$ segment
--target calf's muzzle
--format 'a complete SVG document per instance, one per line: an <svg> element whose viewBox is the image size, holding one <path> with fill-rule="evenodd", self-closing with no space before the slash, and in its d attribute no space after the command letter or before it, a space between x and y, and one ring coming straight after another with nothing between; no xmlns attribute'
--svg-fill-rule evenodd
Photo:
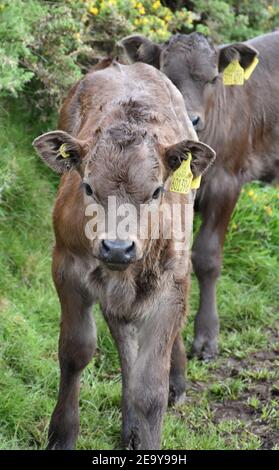
<svg viewBox="0 0 279 470"><path fill-rule="evenodd" d="M136 249L135 242L130 240L121 240L117 239L115 240L103 239L100 245L99 256L100 260L107 264L110 269L118 270L122 270L126 268L131 262L135 261L136 257Z"/></svg>

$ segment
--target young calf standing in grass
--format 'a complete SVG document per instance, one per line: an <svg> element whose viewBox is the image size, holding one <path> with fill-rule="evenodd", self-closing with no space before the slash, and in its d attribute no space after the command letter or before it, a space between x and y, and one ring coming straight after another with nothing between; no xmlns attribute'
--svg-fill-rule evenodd
<svg viewBox="0 0 279 470"><path fill-rule="evenodd" d="M192 230L193 204L197 179L215 158L215 153L207 146L199 142L185 109L182 96L166 77L154 68L144 64L126 66L113 61L105 61L98 70L88 74L72 88L62 108L59 123L59 130L42 135L34 141L34 146L46 164L63 175L53 215L56 242L53 254L53 277L60 301L62 313L59 353L61 376L58 401L51 418L48 447L52 449L69 449L74 447L79 429L78 399L80 375L93 356L96 346L96 332L91 306L99 301L120 355L123 389L123 445L129 449L159 449L163 414L169 399L171 403L179 401L185 393L185 353L180 331L186 312L186 300L189 283L190 262L189 247ZM129 230L123 217L130 209ZM114 217L116 232L112 237L111 228ZM142 208L148 210L144 217ZM179 223L181 235L177 235Z"/></svg>

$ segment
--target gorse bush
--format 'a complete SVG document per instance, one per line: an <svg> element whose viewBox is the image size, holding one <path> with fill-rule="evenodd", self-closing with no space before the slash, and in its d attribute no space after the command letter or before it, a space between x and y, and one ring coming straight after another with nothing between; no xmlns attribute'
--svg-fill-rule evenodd
<svg viewBox="0 0 279 470"><path fill-rule="evenodd" d="M121 37L125 33L139 32L148 36L152 39L159 41L163 41L167 40L172 32L176 32L184 27L192 28L194 16L192 11L188 11L186 8L182 8L178 11L172 11L158 0L151 1L123 0L97 0L93 2L90 0L80 2L87 7L87 22L88 30L93 36L93 41L99 36L102 41L106 40L110 42ZM72 4L77 2L74 0Z"/></svg>
<svg viewBox="0 0 279 470"><path fill-rule="evenodd" d="M17 96L19 92L24 92L28 99L32 100L32 105L45 110L59 105L68 88L81 77L82 71L86 70L99 57L112 51L116 41L125 35L137 31L150 36L154 39L160 41L166 40L175 27L187 23L191 26L192 18L191 13L184 9L176 13L171 12L169 8L161 6L160 1L150 2L141 2L121 0L105 0L95 1L69 0L57 2L46 2L38 0L2 0L0 7L0 57L1 61L0 80L0 94Z"/></svg>
<svg viewBox="0 0 279 470"><path fill-rule="evenodd" d="M196 11L200 13L200 18L196 26L196 30L210 36L218 43L234 41L243 41L261 34L265 32L270 32L279 26L279 10L278 1L254 0L231 0L227 1L217 0L196 0L194 3Z"/></svg>
<svg viewBox="0 0 279 470"><path fill-rule="evenodd" d="M24 90L27 95L31 94L32 99L36 106L43 107L47 106L46 96L50 105L57 101L73 82L79 78L81 74L75 57L78 52L79 44L75 36L79 29L78 24L73 17L71 9L65 4L38 1L34 0L7 0L1 3L0 36L0 55L1 59L0 90L2 96L9 94L15 95ZM24 86L31 81L32 87Z"/></svg>
<svg viewBox="0 0 279 470"><path fill-rule="evenodd" d="M196 30L212 36L219 43L234 40L242 40L273 29L278 26L279 10L277 2L263 0L255 1L231 1L225 2L220 0L174 1L100 0L60 0L46 2L42 0L0 0L0 96L24 94L30 101L46 115L49 110L58 106L69 87L101 56L118 53L115 46L119 39L128 34L137 33L143 34L158 42L165 42L173 33L180 32L187 33Z"/></svg>

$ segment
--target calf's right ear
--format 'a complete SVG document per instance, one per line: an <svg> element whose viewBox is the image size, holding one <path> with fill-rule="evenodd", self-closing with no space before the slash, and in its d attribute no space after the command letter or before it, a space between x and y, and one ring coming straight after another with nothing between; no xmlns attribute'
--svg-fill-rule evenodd
<svg viewBox="0 0 279 470"><path fill-rule="evenodd" d="M214 161L216 157L215 151L209 146L201 142L197 141L188 140L184 140L176 144L169 146L165 151L164 159L165 161L165 165L169 171L174 171L179 168L183 160L187 160L189 152L191 153L192 157L190 166L194 178L204 174Z"/></svg>
<svg viewBox="0 0 279 470"><path fill-rule="evenodd" d="M140 35L132 35L124 38L118 42L118 45L123 48L128 58L132 63L137 62L143 62L153 66L159 69L160 67L160 55L162 50L161 46Z"/></svg>
<svg viewBox="0 0 279 470"><path fill-rule="evenodd" d="M62 131L53 131L41 135L33 141L33 145L39 155L45 163L57 173L62 174L72 169L78 169L85 151L85 142L77 139L73 137L66 132Z"/></svg>

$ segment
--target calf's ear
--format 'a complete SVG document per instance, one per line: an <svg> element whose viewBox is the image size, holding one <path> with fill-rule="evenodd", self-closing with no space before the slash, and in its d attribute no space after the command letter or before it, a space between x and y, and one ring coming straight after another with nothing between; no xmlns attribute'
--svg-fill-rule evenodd
<svg viewBox="0 0 279 470"><path fill-rule="evenodd" d="M160 56L162 48L161 46L140 35L132 35L124 38L118 42L118 45L122 47L131 63L138 62L143 62L153 66L159 69L160 67Z"/></svg>
<svg viewBox="0 0 279 470"><path fill-rule="evenodd" d="M72 169L78 169L85 151L85 142L74 138L66 132L62 131L53 131L41 135L33 141L33 145L39 155L45 163L57 173L62 174Z"/></svg>
<svg viewBox="0 0 279 470"><path fill-rule="evenodd" d="M218 63L219 72L223 72L224 69L234 60L238 60L241 66L244 70L248 68L252 63L254 59L258 56L258 51L253 47L243 43L235 43L230 45L222 47L219 52L219 56Z"/></svg>
<svg viewBox="0 0 279 470"><path fill-rule="evenodd" d="M179 168L183 160L187 160L190 151L192 158L190 166L194 178L198 176L203 175L215 160L216 154L214 150L210 147L202 142L198 142L189 140L184 140L167 148L165 151L164 160L165 158L165 165L168 171L174 171Z"/></svg>

